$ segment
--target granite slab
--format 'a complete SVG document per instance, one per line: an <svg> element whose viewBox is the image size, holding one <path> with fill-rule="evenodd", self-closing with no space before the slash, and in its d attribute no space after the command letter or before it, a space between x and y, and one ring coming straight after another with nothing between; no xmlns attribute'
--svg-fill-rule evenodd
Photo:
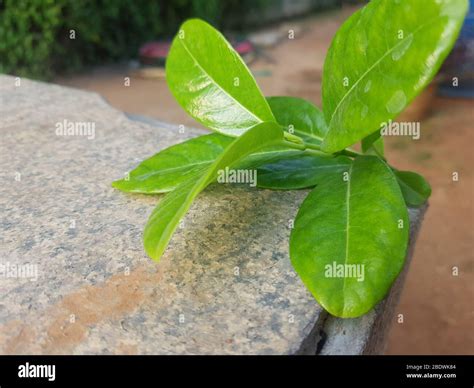
<svg viewBox="0 0 474 388"><path fill-rule="evenodd" d="M307 191L275 192L232 185L213 185L200 195L174 236L168 249L159 264L148 259L142 248L142 230L160 196L130 195L111 188L111 181L119 178L145 158L168 146L203 133L199 129L186 128L128 116L112 107L98 94L4 75L0 77L0 296L0 354L326 354L375 352L372 343L377 336L384 338L381 318L391 322L397 298L393 297L402 287L402 276L387 300L369 315L357 320L342 320L331 317L316 303L293 270L288 257L288 242L291 222ZM424 209L410 211L414 239Z"/></svg>

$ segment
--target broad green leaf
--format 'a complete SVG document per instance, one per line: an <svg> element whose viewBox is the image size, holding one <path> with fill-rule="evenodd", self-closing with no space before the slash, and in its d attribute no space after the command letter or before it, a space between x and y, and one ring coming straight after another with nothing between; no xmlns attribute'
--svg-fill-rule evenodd
<svg viewBox="0 0 474 388"><path fill-rule="evenodd" d="M249 70L239 55L226 40L221 33L205 22L198 19L192 19L185 22L174 39L166 61L166 77L169 88L176 99L186 112L205 126L215 131L235 137L240 135L250 128L262 122L276 121L266 101Z"/></svg>
<svg viewBox="0 0 474 388"><path fill-rule="evenodd" d="M129 173L128 177L111 183L114 187L123 191L149 194L170 192L186 180L194 180L206 170L225 150L235 139L221 134L214 133L197 137L172 146L161 151L150 158L145 160L136 168ZM281 159L303 154L303 152L280 145L276 145L262 149L248 156L239 164L238 168L250 168Z"/></svg>
<svg viewBox="0 0 474 388"><path fill-rule="evenodd" d="M272 163L266 164L257 168L257 183L258 187L277 190L288 190L301 189L315 186L325 179L327 174L334 174L349 170L352 161L349 157L341 156L336 157L321 155L304 154L288 158L282 159Z"/></svg>
<svg viewBox="0 0 474 388"><path fill-rule="evenodd" d="M146 252L151 258L158 260L166 248L170 239L176 228L180 220L189 209L195 197L209 184L215 180L219 170L233 167L249 155L261 149L283 141L283 132L279 126L275 123L262 123L249 130L240 137L234 140L226 149L208 168L203 175L196 180L189 180L184 182L173 191L167 194L159 203L152 213L144 230L144 243Z"/></svg>
<svg viewBox="0 0 474 388"><path fill-rule="evenodd" d="M468 8L468 0L373 0L364 7L352 15L337 32L326 57L323 74L322 89L323 109L328 127L328 131L321 148L328 153L333 153L353 144L380 128L383 123L397 116L432 79L453 46Z"/></svg>
<svg viewBox="0 0 474 388"><path fill-rule="evenodd" d="M365 154L375 155L384 158L384 142L382 137L380 131L377 131L372 134L362 139L361 144L362 152Z"/></svg>
<svg viewBox="0 0 474 388"><path fill-rule="evenodd" d="M139 166L129 173L127 178L113 182L113 187L128 192L151 193L161 193L169 191L173 189L183 182L194 177L198 174L202 173L226 148L235 139L219 134L210 134L208 135L200 136L172 146L143 161Z"/></svg>
<svg viewBox="0 0 474 388"><path fill-rule="evenodd" d="M321 144L322 140L327 132L327 126L322 112L311 103L301 98L275 96L277 97L266 97L274 116L279 124L285 127L285 131L292 133L300 137L308 143Z"/></svg>
<svg viewBox="0 0 474 388"><path fill-rule="evenodd" d="M423 205L431 194L431 188L428 182L420 175L414 172L408 171L393 171L396 176L405 200L407 206L417 207Z"/></svg>
<svg viewBox="0 0 474 388"><path fill-rule="evenodd" d="M346 318L359 316L367 312L384 297L402 268L404 263L409 233L409 222L407 210L399 186L391 169L376 156L359 156L354 161L348 173L338 173L330 175L313 190L304 201L297 215L290 239L290 253L292 264L307 287L322 306L333 315Z"/></svg>

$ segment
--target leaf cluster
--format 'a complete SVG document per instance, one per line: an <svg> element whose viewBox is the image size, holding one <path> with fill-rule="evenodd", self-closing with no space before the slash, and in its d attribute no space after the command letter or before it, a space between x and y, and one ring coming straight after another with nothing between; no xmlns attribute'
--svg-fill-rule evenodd
<svg viewBox="0 0 474 388"><path fill-rule="evenodd" d="M432 80L454 43L467 11L467 0L373 0L348 19L335 35L325 61L322 83L322 111L306 100L293 97L264 97L249 69L223 36L209 24L198 19L187 20L181 27L173 42L166 64L167 82L173 95L186 112L215 133L194 138L166 149L144 161L124 179L114 182L114 187L127 192L151 193L167 193L150 216L144 232L145 250L152 259L159 260L179 223L199 193L216 180L219 171L226 168L257 170L258 187L277 190L311 189L296 217L290 239L290 258L295 269L308 289L326 310L338 317L356 317L366 313L385 296L404 264L409 236L409 221L407 207L421 206L431 194L431 188L423 177L413 172L397 170L386 161L380 129L381 124L395 118ZM362 153L348 148L361 141Z"/></svg>

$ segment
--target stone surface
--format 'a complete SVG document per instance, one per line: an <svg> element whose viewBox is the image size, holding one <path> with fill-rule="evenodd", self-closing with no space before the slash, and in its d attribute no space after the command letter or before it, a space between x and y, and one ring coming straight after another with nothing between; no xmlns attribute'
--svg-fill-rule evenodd
<svg viewBox="0 0 474 388"><path fill-rule="evenodd" d="M276 192L231 186L214 185L200 195L173 238L169 248L158 264L147 258L142 247L142 231L148 216L160 197L123 194L109 185L147 157L161 149L203 132L188 127L183 135L170 125L157 126L131 119L110 106L97 94L22 79L20 87L15 85L15 77L0 76L0 166L0 264L4 266L0 276L0 354L274 354L315 353L319 342L318 353L366 353L378 318L389 311L382 302L374 312L359 320L344 321L328 317L307 291L292 268L288 256L289 221L293 219L306 191ZM94 137L57 135L57 124L68 123L92 123L95 127ZM352 325L351 336L357 336L360 343L339 336L346 324ZM32 271L21 277L11 272L15 267ZM411 212L412 222L420 215Z"/></svg>

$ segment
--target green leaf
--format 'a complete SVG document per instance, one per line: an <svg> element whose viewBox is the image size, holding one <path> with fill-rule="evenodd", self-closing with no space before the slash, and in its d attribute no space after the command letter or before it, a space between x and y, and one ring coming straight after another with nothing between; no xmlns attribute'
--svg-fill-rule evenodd
<svg viewBox="0 0 474 388"><path fill-rule="evenodd" d="M185 22L174 39L167 58L166 67L166 77L169 88L176 99L186 112L205 126L221 133L236 137L240 135L250 128L262 122L276 121L266 101L249 70L238 54L220 33L204 21L197 19L192 19Z"/></svg>
<svg viewBox="0 0 474 388"><path fill-rule="evenodd" d="M333 153L353 144L380 128L383 123L397 116L423 89L435 75L454 44L464 19L468 6L467 0L374 0L352 15L337 32L326 57L323 74L322 89L323 109L328 127L328 131L321 148L328 153Z"/></svg>
<svg viewBox="0 0 474 388"><path fill-rule="evenodd" d="M301 189L315 186L325 179L326 175L338 173L349 170L352 161L349 157L341 156L336 157L321 155L303 154L279 160L273 163L266 164L257 168L257 187L278 190L288 190Z"/></svg>
<svg viewBox="0 0 474 388"><path fill-rule="evenodd" d="M218 157L233 140L233 138L215 133L194 138L161 151L143 162L128 174L127 178L115 181L112 186L126 192L144 193L148 194L169 192L186 180L194 179ZM295 134L304 138L307 142L320 144L321 140L324 135L325 127L324 117L320 111L310 103L302 99L290 97L269 97L268 101L274 112L280 125L286 127L293 126ZM303 152L289 148L283 145L279 145L258 151L245 159L238 168L248 168L304 154Z"/></svg>
<svg viewBox="0 0 474 388"><path fill-rule="evenodd" d="M237 166L237 168L254 168L258 166L264 165L266 163L271 163L279 160L298 156L303 155L303 151L297 150L279 145L274 146L265 147L260 150L249 155L240 162Z"/></svg>
<svg viewBox="0 0 474 388"><path fill-rule="evenodd" d="M290 239L290 253L292 264L307 287L322 306L333 315L346 318L359 316L367 312L385 296L404 264L409 232L409 222L407 210L399 186L391 169L376 156L359 156L354 161L348 174L341 173L330 175L313 190L304 201L297 215Z"/></svg>
<svg viewBox="0 0 474 388"><path fill-rule="evenodd" d="M127 178L113 182L112 186L125 192L129 192L149 194L169 192L185 181L194 180L206 170L225 150L235 139L221 134L214 133L197 137L172 146L161 151L150 158L145 160L136 168L129 173ZM303 154L304 152L279 145L264 148L250 155L239 163L238 168L252 168L284 158L288 158Z"/></svg>
<svg viewBox="0 0 474 388"><path fill-rule="evenodd" d="M364 154L374 155L378 156L382 158L384 157L384 142L382 137L380 131L377 131L362 139L361 144L361 149Z"/></svg>
<svg viewBox="0 0 474 388"><path fill-rule="evenodd" d="M424 204L431 194L431 188L428 182L420 175L414 172L408 171L393 171L396 176L405 200L407 206L418 207Z"/></svg>
<svg viewBox="0 0 474 388"><path fill-rule="evenodd" d="M205 169L231 144L234 139L220 134L210 134L208 135L200 136L172 146L156 154L152 157L143 161L139 166L130 172L127 179L123 179L113 182L112 186L125 192L154 193L160 193L167 192L173 189L183 182L193 178Z"/></svg>
<svg viewBox="0 0 474 388"><path fill-rule="evenodd" d="M170 239L176 228L180 220L190 207L195 197L209 184L216 179L218 171L227 167L231 168L240 162L247 156L261 149L283 141L283 132L279 126L275 123L263 123L256 126L248 131L240 137L234 140L227 148L208 168L203 175L196 180L189 180L184 182L173 191L167 194L159 203L152 213L144 230L144 243L146 252L151 258L158 260L166 248Z"/></svg>
<svg viewBox="0 0 474 388"><path fill-rule="evenodd" d="M275 96L277 97L266 97L274 116L278 123L285 127L285 131L292 133L300 137L308 143L316 144L320 145L327 131L327 126L322 112L311 103L301 98Z"/></svg>

